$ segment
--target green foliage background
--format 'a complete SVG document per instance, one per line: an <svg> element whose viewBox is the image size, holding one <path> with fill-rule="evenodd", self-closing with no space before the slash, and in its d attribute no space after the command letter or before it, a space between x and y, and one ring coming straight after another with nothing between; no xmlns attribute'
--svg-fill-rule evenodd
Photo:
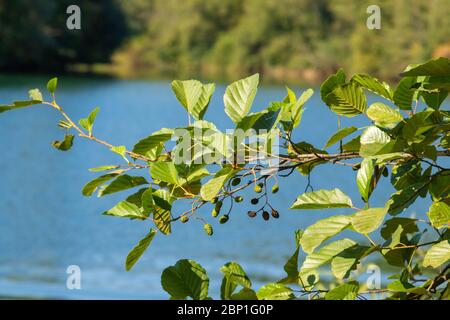
<svg viewBox="0 0 450 320"><path fill-rule="evenodd" d="M340 66L351 72L369 73L389 81L395 80L408 63L418 63L434 56L450 56L450 7L447 0L379 0L375 1L351 0L328 1L323 0L117 0L85 1L26 0L12 1L0 0L0 70L25 71L64 69L69 65L103 63L108 64L107 71L126 76L145 76L223 78L232 79L256 72L262 73L265 80L320 82ZM69 4L78 4L82 10L82 30L77 33L65 29L66 9ZM378 4L382 11L382 30L368 30L366 26L367 6Z"/></svg>

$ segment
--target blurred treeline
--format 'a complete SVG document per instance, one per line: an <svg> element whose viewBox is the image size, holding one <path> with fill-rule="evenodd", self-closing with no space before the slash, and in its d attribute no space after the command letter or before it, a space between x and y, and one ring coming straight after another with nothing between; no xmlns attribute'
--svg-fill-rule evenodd
<svg viewBox="0 0 450 320"><path fill-rule="evenodd" d="M112 55L129 33L125 13L117 1L106 0L0 0L0 71L27 72L61 71L71 64L78 63L89 64L109 62ZM66 11L71 4L77 4L81 9L81 30L67 30L66 21L69 16Z"/></svg>
<svg viewBox="0 0 450 320"><path fill-rule="evenodd" d="M111 60L110 70L125 76L154 76L177 77L236 78L254 72L262 72L266 79L285 81L319 81L339 67L355 72L371 73L387 80L394 79L407 64L423 61L435 55L450 55L450 0L186 0L98 0L94 1L0 0L0 69L30 68L44 70L51 66L64 66L75 63L106 63ZM72 3L79 4L82 10L82 32L65 31L65 8ZM366 27L367 7L375 3L382 8L382 30L370 30Z"/></svg>

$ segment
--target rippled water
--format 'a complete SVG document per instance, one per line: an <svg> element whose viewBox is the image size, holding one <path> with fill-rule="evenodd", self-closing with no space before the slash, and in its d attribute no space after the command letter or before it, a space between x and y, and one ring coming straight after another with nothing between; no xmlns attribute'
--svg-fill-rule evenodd
<svg viewBox="0 0 450 320"><path fill-rule="evenodd" d="M160 299L168 298L160 286L160 275L164 268L183 258L196 259L208 272L211 279L211 295L217 297L221 279L219 268L228 261L238 261L254 281L256 289L263 282L274 281L284 276L282 266L294 249L294 230L304 228L316 220L346 210L333 210L325 212L287 210L306 185L306 178L296 174L280 182L281 190L271 203L282 213L280 220L267 222L257 219L250 220L246 215L247 205L237 206L228 224L220 226L213 222L215 233L212 238L205 236L201 222L193 221L185 225L174 225L172 236L157 236L149 249L131 272L124 272L124 260L128 252L147 231L150 224L100 215L126 196L121 194L98 198L84 198L80 191L84 184L96 176L86 170L92 167L120 162L120 158L101 146L78 139L70 152L62 153L52 148L49 143L64 136L56 124L59 118L55 111L42 106L36 107L0 114L1 177L0 182L0 296L13 297L52 298ZM63 77L59 82L58 101L74 119L85 117L96 105L101 107L95 126L96 135L116 145L132 146L134 142L163 127L186 126L187 116L173 95L168 82L75 78ZM308 104L296 141L304 140L322 146L337 128L336 118L320 100L318 91ZM339 187L357 202L359 198L354 174L350 168L326 166L316 169L311 178L314 189ZM0 103L26 98L28 89L38 87L42 89L47 79L36 77L1 77L0 82ZM205 119L217 122L221 130L233 126L223 111L222 96L225 88L219 85ZM255 103L255 109L262 109L271 101L283 99L285 92L284 87L263 87L259 90ZM79 265L82 271L81 290L66 290L66 268L70 265ZM374 195L373 205L383 205L393 189L384 183ZM427 201L421 201L411 210L420 214L427 206ZM368 124L359 118L352 121L360 126ZM209 219L209 208L200 213Z"/></svg>

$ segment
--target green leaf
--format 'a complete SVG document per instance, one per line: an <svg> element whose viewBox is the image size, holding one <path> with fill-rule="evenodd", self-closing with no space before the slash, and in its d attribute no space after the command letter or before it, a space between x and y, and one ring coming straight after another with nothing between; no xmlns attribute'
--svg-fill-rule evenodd
<svg viewBox="0 0 450 320"><path fill-rule="evenodd" d="M303 108L306 103L314 94L314 90L312 89L308 89L303 92L299 98L296 103L294 103L291 110L291 114L293 125L294 128L298 126L300 124Z"/></svg>
<svg viewBox="0 0 450 320"><path fill-rule="evenodd" d="M427 110L414 114L411 118L407 119L403 127L402 134L404 138L408 141L413 142L421 142L425 137L421 136L426 132L436 126L440 121L437 119L439 112L432 109L427 109Z"/></svg>
<svg viewBox="0 0 450 320"><path fill-rule="evenodd" d="M371 247L356 245L346 249L333 258L331 262L331 270L333 274L337 279L341 280L349 277L352 270L356 269L357 266L360 260L375 250Z"/></svg>
<svg viewBox="0 0 450 320"><path fill-rule="evenodd" d="M259 300L287 300L292 299L295 297L292 289L282 284L278 283L270 283L260 288L257 292L257 296Z"/></svg>
<svg viewBox="0 0 450 320"><path fill-rule="evenodd" d="M69 129L73 127L72 124L67 121L63 120L59 120L61 121L58 121L58 126L64 129Z"/></svg>
<svg viewBox="0 0 450 320"><path fill-rule="evenodd" d="M443 264L450 260L450 244L448 240L446 240L433 245L426 253L423 261L423 265L424 267L428 267L429 266L433 268L437 268Z"/></svg>
<svg viewBox="0 0 450 320"><path fill-rule="evenodd" d="M201 196L204 201L210 201L214 199L219 193L224 184L234 173L235 172L231 169L229 168L225 168L220 170L215 174L214 178L211 179L201 187L201 191L200 192Z"/></svg>
<svg viewBox="0 0 450 320"><path fill-rule="evenodd" d="M331 93L338 87L344 85L346 81L346 77L344 72L343 69L339 69L336 74L331 75L331 76L322 83L320 90L322 101L323 101L327 103L327 96Z"/></svg>
<svg viewBox="0 0 450 320"><path fill-rule="evenodd" d="M295 281L299 278L298 261L300 249L300 241L302 237L303 233L303 231L298 229L295 233L296 239L296 249L294 253L288 260L285 264L284 269L285 273L286 271L287 277L279 281L281 283L290 283Z"/></svg>
<svg viewBox="0 0 450 320"><path fill-rule="evenodd" d="M396 106L403 110L411 110L413 102L417 89L413 88L417 81L416 78L407 77L402 79L399 83L394 93L394 102Z"/></svg>
<svg viewBox="0 0 450 320"><path fill-rule="evenodd" d="M247 288L244 288L238 292L231 295L230 300L258 300L258 298L255 291L251 289Z"/></svg>
<svg viewBox="0 0 450 320"><path fill-rule="evenodd" d="M154 208L153 219L157 227L163 234L167 235L171 233L171 222L172 218L171 213L173 199L170 194L167 190L160 189L153 192L152 195L154 203Z"/></svg>
<svg viewBox="0 0 450 320"><path fill-rule="evenodd" d="M434 201L438 201L446 197L450 194L450 174L449 174L445 172L440 173L442 174L438 174L434 176L433 175L430 186L429 191Z"/></svg>
<svg viewBox="0 0 450 320"><path fill-rule="evenodd" d="M126 147L124 146L115 146L110 149L113 152L118 154L128 162L128 160L126 158Z"/></svg>
<svg viewBox="0 0 450 320"><path fill-rule="evenodd" d="M325 298L325 300L355 300L357 296L359 290L359 286L358 282L354 281L351 281L351 282L343 284L338 286L326 293Z"/></svg>
<svg viewBox="0 0 450 320"><path fill-rule="evenodd" d="M366 97L362 89L358 86L353 83L337 87L327 96L326 101L332 111L339 115L351 118L365 112L366 106L367 106Z"/></svg>
<svg viewBox="0 0 450 320"><path fill-rule="evenodd" d="M148 217L144 214L142 212L138 206L132 203L125 201L121 201L115 206L111 209L104 212L104 215L116 216L117 217L136 219L140 219L144 220Z"/></svg>
<svg viewBox="0 0 450 320"><path fill-rule="evenodd" d="M294 204L290 209L316 209L339 208L351 208L353 205L351 199L339 189L335 189L333 190L320 190L318 191L305 193L299 196Z"/></svg>
<svg viewBox="0 0 450 320"><path fill-rule="evenodd" d="M238 263L234 262L230 262L226 264L219 270L224 274L225 278L226 277L233 283L237 284L243 287L250 288L252 284L250 280L243 269Z"/></svg>
<svg viewBox="0 0 450 320"><path fill-rule="evenodd" d="M116 177L120 174L116 172L114 172L96 178L85 185L82 190L82 194L85 196L91 196L99 186Z"/></svg>
<svg viewBox="0 0 450 320"><path fill-rule="evenodd" d="M263 130L270 131L276 126L280 119L280 108L272 108L274 107L256 113L252 113L246 116L241 120L237 126L237 129L241 129L245 132L249 129L253 129L257 131Z"/></svg>
<svg viewBox="0 0 450 320"><path fill-rule="evenodd" d="M234 83L227 87L224 97L225 111L230 118L237 124L250 112L251 106L256 95L257 89L259 82L259 73L252 76L238 81Z"/></svg>
<svg viewBox="0 0 450 320"><path fill-rule="evenodd" d="M215 84L208 84L204 85L200 82L196 80L192 80L182 81L177 80L172 82L172 88L178 100L189 113L194 116L194 119L201 120L206 112L212 96L215 90Z"/></svg>
<svg viewBox="0 0 450 320"><path fill-rule="evenodd" d="M66 151L70 150L73 145L74 135L70 134L66 134L63 141L53 141L52 144L55 148L61 151Z"/></svg>
<svg viewBox="0 0 450 320"><path fill-rule="evenodd" d="M431 205L431 206L428 213L427 214L433 227L437 228L441 228L446 226L450 224L450 206L444 202L436 202Z"/></svg>
<svg viewBox="0 0 450 320"><path fill-rule="evenodd" d="M392 292L411 293L419 294L423 294L428 293L426 289L422 287L416 287L409 283L401 280L397 280L388 284L387 289Z"/></svg>
<svg viewBox="0 0 450 320"><path fill-rule="evenodd" d="M307 255L300 270L300 274L305 274L315 270L319 267L325 264L330 262L333 258L337 256L346 250L356 245L356 243L349 239L344 239L332 242L324 246L317 251Z"/></svg>
<svg viewBox="0 0 450 320"><path fill-rule="evenodd" d="M222 282L221 289L221 298L225 300L230 299L235 289L239 285L245 288L251 288L251 282L242 267L238 264L234 262L229 262L223 266L220 270L224 275Z"/></svg>
<svg viewBox="0 0 450 320"><path fill-rule="evenodd" d="M346 137L357 131L357 128L352 126L352 127L343 128L339 130L330 137L325 146L324 149L326 149L333 145L342 140Z"/></svg>
<svg viewBox="0 0 450 320"><path fill-rule="evenodd" d="M35 101L43 102L43 98L42 94L39 89L31 89L33 90L29 90L29 94L30 100Z"/></svg>
<svg viewBox="0 0 450 320"><path fill-rule="evenodd" d="M167 141L170 140L174 132L170 129L163 129L139 141L134 147L132 151L138 154L145 155L150 151L155 148L160 146Z"/></svg>
<svg viewBox="0 0 450 320"><path fill-rule="evenodd" d="M179 183L179 178L177 170L174 163L172 162L165 162L159 161L161 162L156 162L151 165L151 174L152 178L158 180L170 183L176 185Z"/></svg>
<svg viewBox="0 0 450 320"><path fill-rule="evenodd" d="M351 82L354 82L368 90L385 98L391 101L393 101L393 94L388 84L380 82L379 80L369 75L363 74L355 74L351 80Z"/></svg>
<svg viewBox="0 0 450 320"><path fill-rule="evenodd" d="M161 278L161 282L163 289L167 292L174 298L181 299L185 299L186 297L190 297L195 300L204 300L208 298L209 279L203 267L193 260L179 260L175 265L167 268L163 272Z"/></svg>
<svg viewBox="0 0 450 320"><path fill-rule="evenodd" d="M357 185L360 193L365 202L367 203L373 190L373 183L375 168L375 159L365 159L361 162L361 166L357 174Z"/></svg>
<svg viewBox="0 0 450 320"><path fill-rule="evenodd" d="M370 209L359 211L352 217L352 225L355 230L356 231L362 234L368 234L374 231L380 227L383 222L385 217L387 213L386 208L370 208Z"/></svg>
<svg viewBox="0 0 450 320"><path fill-rule="evenodd" d="M343 151L350 152L359 152L361 145L360 140L360 136L357 136L348 142L343 145Z"/></svg>
<svg viewBox="0 0 450 320"><path fill-rule="evenodd" d="M449 91L445 90L440 90L437 92L421 92L420 94L425 102L428 106L435 109L439 109L440 107L447 97L449 93Z"/></svg>
<svg viewBox="0 0 450 320"><path fill-rule="evenodd" d="M403 120L403 117L399 111L393 109L382 103L377 102L373 104L368 108L366 112L368 117L373 121L374 121L376 125L386 128L393 128L399 122Z"/></svg>
<svg viewBox="0 0 450 320"><path fill-rule="evenodd" d="M55 78L50 79L47 84L47 90L53 95L54 95L57 87L58 80L59 79L55 77Z"/></svg>
<svg viewBox="0 0 450 320"><path fill-rule="evenodd" d="M421 182L422 183L417 183L400 190L392 195L390 199L387 204L389 214L396 215L402 212L412 204L418 197L420 193L426 185L425 183Z"/></svg>
<svg viewBox="0 0 450 320"><path fill-rule="evenodd" d="M41 104L42 101L37 101L34 100L30 101L16 101L11 105L0 105L0 113L1 113L12 110L23 108L38 104Z"/></svg>
<svg viewBox="0 0 450 320"><path fill-rule="evenodd" d="M326 240L336 235L348 227L351 222L350 217L341 215L339 216L335 216L321 220L310 226L306 228L300 241L301 246L306 253L311 253Z"/></svg>
<svg viewBox="0 0 450 320"><path fill-rule="evenodd" d="M118 177L107 186L99 192L98 197L104 196L110 194L116 193L121 191L130 189L144 184L148 184L147 180L144 178L140 176L130 176L125 174Z"/></svg>
<svg viewBox="0 0 450 320"><path fill-rule="evenodd" d="M150 187L143 192L141 198L143 212L145 215L149 215L152 211L153 212L155 205L153 197L153 189Z"/></svg>
<svg viewBox="0 0 450 320"><path fill-rule="evenodd" d="M391 140L389 136L384 132L375 126L369 126L364 132L361 136L360 141L361 144L360 153L362 157L368 157L373 156L379 153Z"/></svg>
<svg viewBox="0 0 450 320"><path fill-rule="evenodd" d="M90 168L89 171L94 172L99 172L113 170L119 168L119 166L115 165L104 165L106 166L101 166L93 168Z"/></svg>
<svg viewBox="0 0 450 320"><path fill-rule="evenodd" d="M400 225L402 228L402 235L405 234L413 234L419 231L419 230L416 223L417 220L415 219L399 217L395 217L397 218L393 218L386 221L380 233L382 237L387 241L398 228Z"/></svg>
<svg viewBox="0 0 450 320"><path fill-rule="evenodd" d="M100 109L101 108L97 107L93 110L92 110L88 117L79 120L79 124L86 130L87 130L90 136L92 135L92 130L94 122L96 118L97 114L100 110Z"/></svg>
<svg viewBox="0 0 450 320"><path fill-rule="evenodd" d="M447 58L441 57L439 58L430 60L425 63L408 67L402 74L403 77L428 76L448 76L450 73L450 60Z"/></svg>
<svg viewBox="0 0 450 320"><path fill-rule="evenodd" d="M129 271L136 263L147 249L152 241L156 233L156 231L152 229L151 229L149 233L142 239L139 242L129 253L126 259L126 271Z"/></svg>

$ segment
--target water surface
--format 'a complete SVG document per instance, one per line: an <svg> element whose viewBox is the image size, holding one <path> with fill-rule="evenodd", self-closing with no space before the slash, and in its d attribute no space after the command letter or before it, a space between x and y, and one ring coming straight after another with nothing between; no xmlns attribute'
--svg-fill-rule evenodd
<svg viewBox="0 0 450 320"><path fill-rule="evenodd" d="M294 231L327 216L347 212L343 210L319 211L288 211L295 198L305 190L308 180L297 173L280 182L281 191L270 201L281 213L280 220L267 222L247 218L248 205L237 206L228 224L221 226L212 221L215 232L211 239L203 233L202 223L193 221L185 225L175 224L171 236L158 235L148 250L131 272L124 272L124 261L129 250L146 234L151 224L104 216L100 214L125 198L125 194L87 198L81 195L82 186L96 176L86 169L102 165L119 163L121 158L105 148L88 141L77 139L73 149L65 154L49 146L51 141L62 138L63 132L56 124L59 119L58 113L42 105L0 114L1 177L0 184L0 296L47 298L165 299L168 295L161 289L160 276L164 268L183 258L194 259L204 266L211 278L211 296L217 297L221 279L219 268L228 261L238 261L254 281L255 289L265 282L278 280L284 276L282 266L294 249ZM85 117L96 105L101 107L95 126L95 135L116 145L132 146L134 142L163 127L186 126L187 115L172 93L169 82L71 78L64 78L60 79L57 97L59 102L74 119ZM322 146L337 128L336 118L320 100L318 91L308 104L296 139ZM349 168L325 166L316 170L310 178L315 189L339 187L358 202L359 197L354 174ZM38 87L43 91L47 79L36 77L2 77L0 83L0 104L27 97L28 89ZM232 124L223 111L222 96L225 88L219 85L205 119L215 122L222 129L231 128ZM254 104L256 110L285 97L285 87L261 87ZM77 264L82 270L82 290L66 290L66 267ZM384 183L373 196L372 205L383 205L393 190L388 184ZM411 211L421 214L426 211L428 202L420 201ZM361 117L351 121L361 126L369 124ZM210 220L210 208L202 210L200 214ZM248 201L251 194L243 193ZM351 122L345 119L343 126Z"/></svg>

